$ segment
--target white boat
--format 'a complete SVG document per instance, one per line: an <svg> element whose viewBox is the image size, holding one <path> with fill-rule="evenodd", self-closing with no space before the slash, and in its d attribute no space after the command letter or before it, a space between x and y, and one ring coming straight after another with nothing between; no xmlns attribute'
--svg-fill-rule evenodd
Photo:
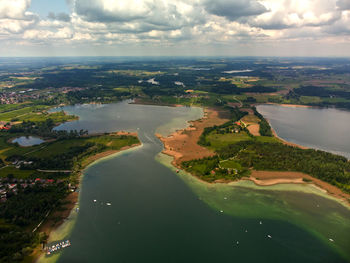
<svg viewBox="0 0 350 263"><path fill-rule="evenodd" d="M268 238L272 238L272 236L271 235L267 235Z"/></svg>
<svg viewBox="0 0 350 263"><path fill-rule="evenodd" d="M334 242L334 240L330 238L329 241Z"/></svg>
<svg viewBox="0 0 350 263"><path fill-rule="evenodd" d="M111 203L106 203L107 206L111 206Z"/></svg>

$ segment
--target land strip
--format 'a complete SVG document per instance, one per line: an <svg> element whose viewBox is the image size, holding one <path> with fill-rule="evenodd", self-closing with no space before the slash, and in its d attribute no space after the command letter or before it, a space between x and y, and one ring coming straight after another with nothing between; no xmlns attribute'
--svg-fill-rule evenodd
<svg viewBox="0 0 350 263"><path fill-rule="evenodd" d="M197 144L197 142L205 127L210 127L216 125L220 125L228 121L227 119L221 118L219 112L214 109L205 109L205 116L200 120L190 122L190 127L176 132L165 138L159 135L156 136L163 142L164 146L163 153L173 157L172 165L180 169L182 162L191 160L214 156L215 152ZM327 192L327 193L348 203L350 199L350 195L344 192L335 186L311 176L300 172L286 171L261 171L251 170L250 176L241 178L244 180L249 180L260 186L265 186L279 184L313 184ZM308 149L305 147L288 142L281 139L280 140L274 131L274 135L283 143L290 146L298 147L302 149ZM219 179L214 181L214 183L228 183L233 181L231 180Z"/></svg>
<svg viewBox="0 0 350 263"><path fill-rule="evenodd" d="M197 143L201 135L206 127L210 127L216 125L221 125L229 120L221 117L220 116L220 111L216 110L212 108L204 108L204 116L202 119L190 122L190 126L185 129L176 131L176 132L165 138L158 134L155 135L163 142L165 148L163 151L163 153L168 155L174 157L173 165L180 168L181 162L196 159L198 159L215 155L215 152L204 147L199 145Z"/></svg>

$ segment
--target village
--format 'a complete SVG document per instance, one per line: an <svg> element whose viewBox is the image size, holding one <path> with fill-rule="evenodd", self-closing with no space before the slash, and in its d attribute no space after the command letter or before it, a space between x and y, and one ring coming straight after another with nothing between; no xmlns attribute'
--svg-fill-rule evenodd
<svg viewBox="0 0 350 263"><path fill-rule="evenodd" d="M34 187L35 185L39 185L42 187L46 187L50 185L61 183L63 182L63 180L45 179L38 178L34 179L21 179L13 178L10 176L6 178L0 178L0 202L6 202L9 196L17 194L19 189L25 189L28 187Z"/></svg>

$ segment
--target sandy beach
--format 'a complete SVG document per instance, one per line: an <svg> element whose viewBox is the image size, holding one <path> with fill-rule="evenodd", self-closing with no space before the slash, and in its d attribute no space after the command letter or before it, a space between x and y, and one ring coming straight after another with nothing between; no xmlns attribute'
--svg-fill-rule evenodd
<svg viewBox="0 0 350 263"><path fill-rule="evenodd" d="M172 164L179 168L182 161L184 161L212 156L216 154L208 149L197 144L198 140L204 129L204 128L209 127L216 125L220 125L228 121L228 119L222 118L220 116L220 112L216 110L207 108L204 111L204 117L199 120L190 122L190 126L186 129L177 131L169 136L165 138L158 134L155 135L163 142L164 146L163 153L174 157Z"/></svg>
<svg viewBox="0 0 350 263"><path fill-rule="evenodd" d="M305 105L293 104L279 104L277 103L267 102L264 104L277 105L285 107L290 107L305 108L311 108L316 106Z"/></svg>
<svg viewBox="0 0 350 263"><path fill-rule="evenodd" d="M304 184L311 183L326 191L329 194L333 196L341 199L349 203L350 198L350 194L345 193L335 186L316 178L304 173L288 171L284 172L278 171L257 171L253 170L249 178L244 178L244 180L249 180L253 181L257 185L264 186L285 183L293 183Z"/></svg>

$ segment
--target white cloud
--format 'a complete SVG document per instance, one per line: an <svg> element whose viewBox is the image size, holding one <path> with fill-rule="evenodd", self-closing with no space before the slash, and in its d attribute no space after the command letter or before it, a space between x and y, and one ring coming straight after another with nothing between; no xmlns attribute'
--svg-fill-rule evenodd
<svg viewBox="0 0 350 263"><path fill-rule="evenodd" d="M31 1L29 0L0 0L0 19L4 18L15 19L26 19L26 11L30 5Z"/></svg>
<svg viewBox="0 0 350 263"><path fill-rule="evenodd" d="M329 43L344 42L344 35L350 35L350 0L117 0L69 0L71 5L71 13L51 13L45 18L40 19L37 15L28 11L31 0L0 0L0 38L10 43L25 45L29 46L33 43L53 44L66 46L79 44L102 46L125 45L146 47L148 45L162 47L177 46L181 43L190 47L204 45L215 47L217 45L228 45L240 43L247 46L264 45L269 42L284 45L286 40L299 41L318 41L326 38Z"/></svg>
<svg viewBox="0 0 350 263"><path fill-rule="evenodd" d="M285 28L297 27L329 25L341 18L341 13L336 6L336 0L267 0L262 2L270 11L250 20L249 23L253 26L260 27L266 29L275 29L277 30Z"/></svg>

